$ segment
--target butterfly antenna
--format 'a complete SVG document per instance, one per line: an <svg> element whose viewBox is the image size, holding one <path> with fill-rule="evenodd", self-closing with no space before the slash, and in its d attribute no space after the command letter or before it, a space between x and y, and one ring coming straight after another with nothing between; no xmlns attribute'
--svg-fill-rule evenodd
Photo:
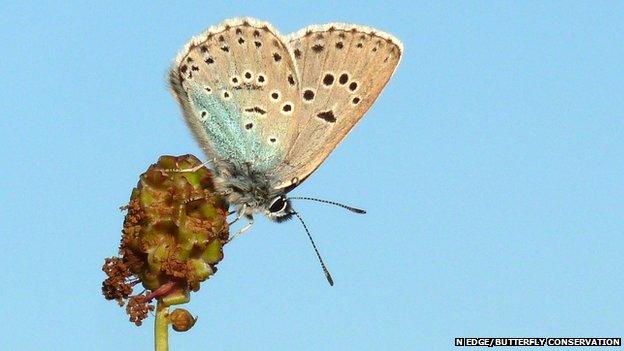
<svg viewBox="0 0 624 351"><path fill-rule="evenodd" d="M365 210L349 206L339 203L331 201L316 198L304 197L288 197L290 198L288 199L317 201L318 202L325 203L341 207L358 214L365 214L366 212Z"/></svg>
<svg viewBox="0 0 624 351"><path fill-rule="evenodd" d="M302 224L305 230L312 245L317 256L321 266L325 274L326 278L330 285L330 286L334 286L334 282L332 278L330 273L326 267L322 258L309 231L305 223L302 218L298 213L293 211L294 212L290 212L295 215Z"/></svg>

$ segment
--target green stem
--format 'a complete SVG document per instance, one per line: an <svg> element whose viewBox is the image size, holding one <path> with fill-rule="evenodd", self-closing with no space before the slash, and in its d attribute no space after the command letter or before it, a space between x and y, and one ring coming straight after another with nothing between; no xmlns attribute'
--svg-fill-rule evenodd
<svg viewBox="0 0 624 351"><path fill-rule="evenodd" d="M154 328L154 333L155 351L168 351L168 326L169 322L168 315L169 307L163 303L158 299L156 310L156 314Z"/></svg>

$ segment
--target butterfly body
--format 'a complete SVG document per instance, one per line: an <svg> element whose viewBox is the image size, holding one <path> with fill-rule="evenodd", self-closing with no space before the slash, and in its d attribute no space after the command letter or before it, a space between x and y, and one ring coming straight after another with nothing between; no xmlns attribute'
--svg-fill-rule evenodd
<svg viewBox="0 0 624 351"><path fill-rule="evenodd" d="M253 168L251 164L236 165L224 164L218 167L219 161L215 161L215 184L228 203L233 204L237 207L239 215L243 215L249 218L256 212L264 213L269 219L279 222L290 218L289 214L291 209L290 202L285 199L286 192L282 189L276 189L275 184L279 181L272 177L265 172L259 171ZM287 202L287 207L281 206L273 207L274 202L281 199Z"/></svg>
<svg viewBox="0 0 624 351"><path fill-rule="evenodd" d="M225 21L191 40L179 53L169 73L170 84L188 125L214 167L217 188L231 205L235 206L240 216L250 217L255 213L263 213L270 219L281 222L294 214L287 193L300 184L323 162L372 105L398 65L402 52L401 42L390 35L368 27L336 23L320 26L311 26L289 36L282 36L268 23L249 18L240 18Z"/></svg>

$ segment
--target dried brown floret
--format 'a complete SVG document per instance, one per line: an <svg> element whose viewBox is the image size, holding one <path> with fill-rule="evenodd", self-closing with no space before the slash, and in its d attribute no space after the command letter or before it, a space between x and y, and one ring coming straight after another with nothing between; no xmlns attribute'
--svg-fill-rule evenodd
<svg viewBox="0 0 624 351"><path fill-rule="evenodd" d="M120 280L117 278L108 278L102 282L102 292L106 299L111 300L116 300L120 306L123 306L124 302L133 291L133 287L125 281Z"/></svg>
<svg viewBox="0 0 624 351"><path fill-rule="evenodd" d="M124 305L124 301L132 292L132 286L127 281L132 274L121 258L115 257L109 257L111 258L106 258L102 270L106 273L108 277L102 284L102 291L106 299L111 300L116 300L120 305Z"/></svg>
<svg viewBox="0 0 624 351"><path fill-rule="evenodd" d="M143 295L137 295L129 298L126 307L126 311L129 316L129 320L134 323L138 326L142 325L142 321L147 318L149 312L154 310L154 306L148 303L147 298Z"/></svg>
<svg viewBox="0 0 624 351"><path fill-rule="evenodd" d="M122 259L118 257L110 257L105 259L105 262L102 268L102 270L106 273L108 277L119 277L124 279L128 277L132 274L128 268L128 266L124 263Z"/></svg>
<svg viewBox="0 0 624 351"><path fill-rule="evenodd" d="M192 273L192 267L189 262L185 260L181 260L172 255L167 257L161 264L161 271L167 275L172 278L188 278Z"/></svg>

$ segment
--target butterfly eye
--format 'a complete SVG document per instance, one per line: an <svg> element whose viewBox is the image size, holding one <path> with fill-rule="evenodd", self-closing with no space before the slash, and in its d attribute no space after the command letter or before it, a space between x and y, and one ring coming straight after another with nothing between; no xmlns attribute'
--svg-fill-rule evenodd
<svg viewBox="0 0 624 351"><path fill-rule="evenodd" d="M276 197L271 204L269 208L270 213L275 213L283 211L287 206L287 202L284 198L280 196L281 197Z"/></svg>

